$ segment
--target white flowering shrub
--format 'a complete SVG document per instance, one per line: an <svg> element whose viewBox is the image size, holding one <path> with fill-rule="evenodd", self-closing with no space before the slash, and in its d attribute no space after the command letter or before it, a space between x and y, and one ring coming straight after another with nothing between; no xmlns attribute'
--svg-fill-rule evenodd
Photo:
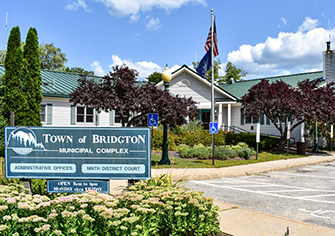
<svg viewBox="0 0 335 236"><path fill-rule="evenodd" d="M178 187L168 187L152 186L143 181L137 183L121 194L113 196L108 194L99 194L93 191L82 194L75 194L59 197L52 200L46 196L26 194L21 186L0 186L0 235L9 236L30 235L93 235L97 236L120 235L157 235L161 236L168 235L211 235L219 233L218 208L213 205L213 200L203 196L200 192L191 191Z"/></svg>

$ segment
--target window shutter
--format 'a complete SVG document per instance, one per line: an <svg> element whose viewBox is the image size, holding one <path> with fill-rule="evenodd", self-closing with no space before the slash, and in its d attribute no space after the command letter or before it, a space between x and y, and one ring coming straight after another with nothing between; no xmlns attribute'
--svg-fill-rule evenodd
<svg viewBox="0 0 335 236"><path fill-rule="evenodd" d="M265 116L266 115L262 114L260 120L260 124L263 125L264 125L264 120Z"/></svg>
<svg viewBox="0 0 335 236"><path fill-rule="evenodd" d="M244 108L241 108L241 125L245 125L244 112Z"/></svg>
<svg viewBox="0 0 335 236"><path fill-rule="evenodd" d="M109 115L110 113L110 125L113 126L115 122L115 110L110 110Z"/></svg>
<svg viewBox="0 0 335 236"><path fill-rule="evenodd" d="M76 123L76 106L72 105L71 106L71 125L75 125Z"/></svg>
<svg viewBox="0 0 335 236"><path fill-rule="evenodd" d="M266 125L270 125L271 121L270 118L266 117Z"/></svg>
<svg viewBox="0 0 335 236"><path fill-rule="evenodd" d="M99 125L100 119L100 112L99 114L97 110L93 110L95 111L95 124L98 125Z"/></svg>
<svg viewBox="0 0 335 236"><path fill-rule="evenodd" d="M51 125L52 123L52 104L47 104L47 123L45 124Z"/></svg>

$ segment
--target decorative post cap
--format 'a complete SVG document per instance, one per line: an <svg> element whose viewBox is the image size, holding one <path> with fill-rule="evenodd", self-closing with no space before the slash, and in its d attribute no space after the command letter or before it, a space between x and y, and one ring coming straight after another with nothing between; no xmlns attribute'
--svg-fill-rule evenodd
<svg viewBox="0 0 335 236"><path fill-rule="evenodd" d="M163 72L161 76L163 81L166 82L170 82L172 78L172 74L167 65L166 66L165 71Z"/></svg>

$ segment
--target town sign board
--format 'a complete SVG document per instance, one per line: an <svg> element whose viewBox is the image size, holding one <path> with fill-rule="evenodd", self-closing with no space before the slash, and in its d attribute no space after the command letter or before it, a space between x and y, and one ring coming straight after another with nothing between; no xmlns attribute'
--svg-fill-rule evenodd
<svg viewBox="0 0 335 236"><path fill-rule="evenodd" d="M151 169L151 137L149 128L105 128L83 127L5 127L5 156L6 178L23 178L30 179L34 178L57 179L150 179Z"/></svg>

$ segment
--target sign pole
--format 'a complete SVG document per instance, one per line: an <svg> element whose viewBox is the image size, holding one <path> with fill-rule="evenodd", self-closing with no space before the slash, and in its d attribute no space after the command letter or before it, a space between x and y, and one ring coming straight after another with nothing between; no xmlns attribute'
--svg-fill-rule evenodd
<svg viewBox="0 0 335 236"><path fill-rule="evenodd" d="M287 125L287 145L286 156L288 156L288 152L290 140L290 134L291 122L288 122Z"/></svg>
<svg viewBox="0 0 335 236"><path fill-rule="evenodd" d="M259 145L260 139L260 123L257 123L256 134L256 160L258 160Z"/></svg>
<svg viewBox="0 0 335 236"><path fill-rule="evenodd" d="M211 122L214 122L214 115L215 117L214 108L214 68L214 58L213 49L214 45L213 42L214 24L214 17L213 9L211 9ZM214 147L215 149L214 142L214 133L212 133L212 163L214 166L214 154L215 152Z"/></svg>
<svg viewBox="0 0 335 236"><path fill-rule="evenodd" d="M332 152L332 147L333 143L332 138L333 140L333 124L331 124L331 128L330 139L331 139L330 146L330 152Z"/></svg>

